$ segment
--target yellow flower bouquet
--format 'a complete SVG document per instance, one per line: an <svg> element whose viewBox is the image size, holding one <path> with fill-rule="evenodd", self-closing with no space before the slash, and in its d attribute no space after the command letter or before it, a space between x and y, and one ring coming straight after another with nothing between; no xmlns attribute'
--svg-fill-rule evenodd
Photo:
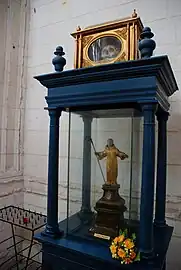
<svg viewBox="0 0 181 270"><path fill-rule="evenodd" d="M128 235L128 231L126 228L124 231L120 231L120 235L115 238L114 239L111 244L110 249L112 256L112 258L120 260L121 264L128 264L132 263L136 261L140 261L140 254L135 244L136 240L136 235L133 233L130 238Z"/></svg>

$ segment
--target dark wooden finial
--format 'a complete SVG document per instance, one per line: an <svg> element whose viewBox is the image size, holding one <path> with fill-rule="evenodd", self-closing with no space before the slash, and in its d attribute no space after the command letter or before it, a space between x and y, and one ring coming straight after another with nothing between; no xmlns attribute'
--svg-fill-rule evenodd
<svg viewBox="0 0 181 270"><path fill-rule="evenodd" d="M60 46L59 45L56 49L56 51L54 53L56 56L53 58L52 63L54 66L56 72L60 72L64 70L63 69L66 64L66 59L62 56L66 54L63 52L63 48Z"/></svg>
<svg viewBox="0 0 181 270"><path fill-rule="evenodd" d="M77 33L79 31L81 31L81 27L79 26L78 25L76 29Z"/></svg>
<svg viewBox="0 0 181 270"><path fill-rule="evenodd" d="M154 35L151 31L152 30L148 27L145 27L140 35L139 48L141 54L141 58L147 58L151 57L156 46L156 45L155 41L151 39Z"/></svg>
<svg viewBox="0 0 181 270"><path fill-rule="evenodd" d="M132 18L136 18L137 17L137 13L135 8L132 14Z"/></svg>

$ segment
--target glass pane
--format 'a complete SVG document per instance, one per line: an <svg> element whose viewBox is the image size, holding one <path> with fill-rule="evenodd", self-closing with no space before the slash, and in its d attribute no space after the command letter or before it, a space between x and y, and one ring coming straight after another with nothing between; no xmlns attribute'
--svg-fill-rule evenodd
<svg viewBox="0 0 181 270"><path fill-rule="evenodd" d="M119 228L127 226L129 220L138 219L139 201L134 199L136 195L140 190L139 178L140 180L139 169L140 156L139 151L139 130L140 118L136 116L135 111L126 109L122 110L98 110L72 113L70 129L69 130L68 165L68 204L67 213L68 220L67 229L68 233L77 237L90 238L95 238L95 235L104 235L112 237L117 234Z"/></svg>
<svg viewBox="0 0 181 270"><path fill-rule="evenodd" d="M70 113L69 120L70 125L69 127L69 131L68 158L68 181L67 188L68 192L67 201L68 205L67 210L68 214L67 218L69 218L80 212L82 203L82 178L83 158L83 154L82 156L83 148L83 126L82 119L79 115L73 114ZM71 222L69 222L68 225L67 232L71 230L72 230ZM75 223L74 226L80 226Z"/></svg>
<svg viewBox="0 0 181 270"><path fill-rule="evenodd" d="M129 210L130 208L129 215L129 220L130 222L134 221L139 220L140 202L141 181L142 175L141 176L142 170L142 132L140 128L142 124L142 118L139 116L137 116L132 118L132 140L131 145L132 143L131 149L132 153L131 154L132 158L131 165L130 189L130 193Z"/></svg>
<svg viewBox="0 0 181 270"><path fill-rule="evenodd" d="M116 37L106 36L108 37L103 37L96 40L91 44L88 50L88 55L91 61L95 62L106 61L111 61L118 56L121 51L122 45L121 41L117 38Z"/></svg>
<svg viewBox="0 0 181 270"><path fill-rule="evenodd" d="M60 120L60 127L59 156L59 188L58 215L58 219L61 221L66 219L67 215L67 185L68 167L67 169L68 161L68 157L69 137L69 132L70 122L69 124L70 117L69 113L65 112L62 112Z"/></svg>

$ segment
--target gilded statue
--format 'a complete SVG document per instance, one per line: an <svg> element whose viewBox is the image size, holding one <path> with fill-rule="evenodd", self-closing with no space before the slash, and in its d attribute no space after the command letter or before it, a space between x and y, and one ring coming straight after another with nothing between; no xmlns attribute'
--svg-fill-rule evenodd
<svg viewBox="0 0 181 270"><path fill-rule="evenodd" d="M114 144L113 138L112 140L111 138L107 140L107 145L106 145L104 150L100 152L95 152L95 154L99 160L101 160L106 157L107 158L106 163L106 169L107 179L106 184L111 185L115 185L117 184L118 168L118 163L117 159L118 157L122 160L128 158L128 155L118 149Z"/></svg>

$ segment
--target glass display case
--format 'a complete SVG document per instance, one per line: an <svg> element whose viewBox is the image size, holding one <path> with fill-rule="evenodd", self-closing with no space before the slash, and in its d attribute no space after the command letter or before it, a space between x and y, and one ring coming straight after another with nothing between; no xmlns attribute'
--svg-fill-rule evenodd
<svg viewBox="0 0 181 270"><path fill-rule="evenodd" d="M141 166L142 146L140 126L141 120L141 112L134 109L115 109L103 110L78 111L69 112L68 139L68 162L67 166L68 170L67 184L68 188L67 195L67 213L66 232L67 234L91 239L93 237L108 239L115 237L119 234L119 230L130 226L134 221L139 220L140 190L141 190Z"/></svg>

